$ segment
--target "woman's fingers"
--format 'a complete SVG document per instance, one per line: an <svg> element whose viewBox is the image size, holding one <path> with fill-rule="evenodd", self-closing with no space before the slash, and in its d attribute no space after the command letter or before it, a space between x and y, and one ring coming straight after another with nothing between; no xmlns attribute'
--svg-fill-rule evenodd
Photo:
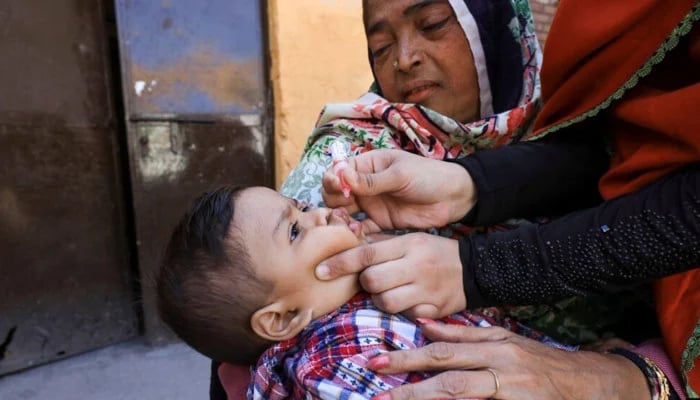
<svg viewBox="0 0 700 400"><path fill-rule="evenodd" d="M389 352L371 359L368 365L371 369L383 373L391 373L415 371L481 368L493 365L492 358L501 350L505 339L514 334L500 327L473 327L444 324L432 321L419 320L423 334L434 343L417 349Z"/></svg>
<svg viewBox="0 0 700 400"><path fill-rule="evenodd" d="M550 347L537 341L517 335L498 327L485 328L450 326L419 320L425 336L432 340L442 340L417 349L384 353L369 360L367 367L379 374L393 374L412 371L447 371L422 382L401 386L380 394L376 398L381 400L427 398L487 398L528 400L589 399L607 393L621 394L624 399L649 399L650 395L644 376L635 364L623 357L612 354L602 354L583 351L570 352Z"/></svg>
<svg viewBox="0 0 700 400"><path fill-rule="evenodd" d="M418 318L439 318L442 316L439 308L435 304L423 302L416 304L405 310L401 313L410 319L415 320Z"/></svg>
<svg viewBox="0 0 700 400"><path fill-rule="evenodd" d="M440 341L456 343L496 342L505 340L514 334L500 327L477 327L442 324L434 321L431 323L422 323L423 334L429 339L434 342Z"/></svg>
<svg viewBox="0 0 700 400"><path fill-rule="evenodd" d="M393 167L391 166L387 169L372 173L363 173L348 169L343 171L344 177L353 194L366 197L386 194L394 194L409 183L408 177L401 178L402 174Z"/></svg>
<svg viewBox="0 0 700 400"><path fill-rule="evenodd" d="M414 271L409 268L407 268L403 259L404 253L397 250L394 254L395 258L386 262L378 263L364 270L359 277L360 284L367 292L378 295L383 295L388 292L395 292L381 299L381 304L376 304L379 308L390 313L398 313L416 304L405 305L407 304L400 304L404 307L400 309L393 307L389 309L383 307L384 304L394 304L397 306L396 300L411 296L421 295L421 293L412 291L408 286L415 281ZM397 291L398 287L403 290ZM424 296L428 294L422 293Z"/></svg>
<svg viewBox="0 0 700 400"><path fill-rule="evenodd" d="M445 372L428 379L415 384L404 385L374 397L373 400L427 399L456 398L489 398L495 395L498 389L496 379L492 373L487 370L476 370L472 371L451 371Z"/></svg>
<svg viewBox="0 0 700 400"><path fill-rule="evenodd" d="M373 293L372 298L374 304L380 309L392 314L403 313L408 310L417 305L421 297L425 297L425 293L420 292L420 287L409 283L403 282L408 279L405 275L394 279L385 280L381 282L387 287L368 285L371 287L376 287L385 290L379 290L375 292L366 288L368 292ZM361 274L360 281L362 286L365 287ZM373 285L377 285L376 281ZM406 315L410 318L412 316Z"/></svg>
<svg viewBox="0 0 700 400"><path fill-rule="evenodd" d="M321 280L331 280L346 275L359 273L368 267L402 257L404 252L400 237L362 245L348 250L338 254L328 259L315 268L315 273L317 278Z"/></svg>
<svg viewBox="0 0 700 400"><path fill-rule="evenodd" d="M369 218L368 218L361 221L360 222L362 229L363 234L367 236L367 239L369 243L385 240L390 238L397 237L393 234L385 234L381 233L383 229L376 222Z"/></svg>
<svg viewBox="0 0 700 400"><path fill-rule="evenodd" d="M405 312L408 317L424 317L433 318L445 316L466 308L466 300L463 291L461 263L459 257L458 241L424 233L410 233L387 240L385 249L377 246L372 262L360 275L359 281L363 288L372 295L376 305L381 309L390 313ZM363 250L358 249L358 254Z"/></svg>
<svg viewBox="0 0 700 400"><path fill-rule="evenodd" d="M388 151L374 151L350 158L348 162L349 167L340 172L352 191L349 198L343 195L340 177L330 167L324 174L322 180L322 193L325 203L331 207L345 206L346 207L355 202L353 194L358 194L364 196L368 196L394 191L397 184L392 177L396 174L392 171L391 164L392 157Z"/></svg>
<svg viewBox="0 0 700 400"><path fill-rule="evenodd" d="M322 180L322 196L325 204L329 207L335 208L338 207L345 207L350 214L352 214L360 210L356 202L355 196L351 193L349 197L345 197L342 191L340 180L333 171L329 169L324 174Z"/></svg>
<svg viewBox="0 0 700 400"><path fill-rule="evenodd" d="M417 349L395 351L389 352L373 358L368 363L369 368L379 373L386 374L413 371L435 371L457 369L471 369L480 368L487 364L493 356L494 346L489 343L457 343L435 342Z"/></svg>

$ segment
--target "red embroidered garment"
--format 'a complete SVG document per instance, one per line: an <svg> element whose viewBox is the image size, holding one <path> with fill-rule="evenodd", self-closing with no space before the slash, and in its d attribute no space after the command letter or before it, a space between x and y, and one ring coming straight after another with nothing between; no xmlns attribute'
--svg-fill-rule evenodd
<svg viewBox="0 0 700 400"><path fill-rule="evenodd" d="M545 47L544 63L541 76L544 107L536 122L534 137L594 118L600 118L593 126L610 134L614 154L609 171L601 179L600 190L604 198L613 198L636 190L678 169L700 160L700 31L697 27L700 16L700 4L694 0L679 0L671 2L663 0L613 1L607 0L561 1ZM700 393L700 365L695 365L700 351L700 270L694 270L655 282L657 309L666 347L676 367L685 378L690 396Z"/></svg>

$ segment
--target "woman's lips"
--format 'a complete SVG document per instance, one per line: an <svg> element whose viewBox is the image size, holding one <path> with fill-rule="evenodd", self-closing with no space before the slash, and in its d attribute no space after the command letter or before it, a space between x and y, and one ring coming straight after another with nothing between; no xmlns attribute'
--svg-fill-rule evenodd
<svg viewBox="0 0 700 400"><path fill-rule="evenodd" d="M423 82L418 84L412 85L412 88L403 92L403 98L406 103L421 103L429 98L438 87L437 83L429 82Z"/></svg>

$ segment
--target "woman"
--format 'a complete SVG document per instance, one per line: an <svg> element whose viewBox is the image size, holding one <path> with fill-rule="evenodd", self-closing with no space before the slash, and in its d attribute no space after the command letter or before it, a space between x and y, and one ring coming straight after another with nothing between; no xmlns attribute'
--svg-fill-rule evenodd
<svg viewBox="0 0 700 400"><path fill-rule="evenodd" d="M410 257L426 257L429 246L407 249L404 238L386 241L330 261L318 271L327 278L368 265L361 280L366 288L395 307L392 311L410 310L416 315L438 315L446 310L444 298L455 297L450 289L426 294L426 281L459 281L466 291L465 301L469 307L507 303L524 304L554 300L565 296L617 290L644 281L688 270L700 264L699 196L700 121L694 108L700 99L700 33L696 26L700 16L700 7L696 1L667 2L651 0L629 3L561 1L547 47L543 77L545 105L533 136L559 131L557 135L572 131L610 134L614 152L611 169L601 179L601 192L608 201L597 208L577 213L544 226L526 226L511 232L473 238L463 242L460 254L440 255L446 265L459 265L458 273L428 275L420 270L398 282L395 271L422 264L412 262ZM357 171L374 174L344 174L356 195L348 201L338 195L337 180L328 174L324 181L325 198L330 205L360 206L384 228L429 225L435 222L432 217L420 219L400 208L402 201L442 210L448 221L459 219L471 210L466 222L488 222L493 219L525 214L535 204L547 206L550 192L559 188L548 184L537 190L543 197L533 198L527 185L545 169L558 169L567 180L566 170L559 170L557 158L564 154L554 143L522 152L515 146L475 155L461 162L465 169L453 175L456 187L435 186L411 187L408 182L422 177L427 169L432 176L454 172L438 162L407 171L414 159L405 154L373 152L355 158ZM700 313L698 269L656 281L655 296L665 347L683 378L682 387L690 397L698 395L698 344ZM498 351L492 344L508 340L516 351L529 348L510 337L474 338L474 332L460 332L468 336L459 340L457 333L431 328L436 338L493 343L447 345L439 348L447 355L465 355L459 360L430 359L427 349L389 356L376 362L382 372L406 369L489 367L495 372L499 398L521 398L504 382L515 383L519 365L537 361L522 351L507 365L473 360L489 350ZM444 377L400 388L387 398L401 398L409 393L444 397L469 396L463 387L447 393L439 388L459 382L469 385L469 372L453 372ZM650 388L664 387L649 369L656 365L633 357L629 358L647 372ZM550 376L549 382L567 382L564 371L573 372L577 364L560 359L561 380ZM389 199L393 214L376 215L377 204ZM551 156L549 166L535 160ZM578 359L579 371L590 364Z"/></svg>
<svg viewBox="0 0 700 400"><path fill-rule="evenodd" d="M431 38L447 38L455 26L454 21L445 19L442 13L447 2L422 2L418 1L386 2L377 2L367 1L364 10L370 10L372 6L381 6L378 10L390 10L381 7L395 7L388 12L367 12L366 15L381 16L375 21L367 24L367 30L370 37L370 47L375 47L371 55L377 59L373 62L375 73L383 93L393 101L421 101L437 110L462 121L482 115L488 116L494 111L498 114L494 117L467 126L474 127L471 137L457 139L463 147L475 147L482 142L487 142L486 148L500 142L508 143L519 135L521 126L515 121L527 122L528 118L521 117L527 114L528 108L526 104L517 107L518 113L509 112L510 108L518 105L524 99L525 103L534 104L537 82L530 81L532 87L528 87L527 79L523 79L514 96L509 91L513 89L513 85L500 86L496 84L502 82L499 72L504 76L513 75L509 69L492 71L483 64L489 60L488 51L504 47L487 42L489 37L510 37L510 42L514 42L511 31L506 28L512 19L507 17L500 31L484 34L479 30L485 30L484 26L474 25L470 32L467 27L466 36L478 34L482 34L480 41L484 39L485 45L470 40L471 49L466 48L475 59L475 64L483 68L480 75L477 67L476 76L471 80L479 82L479 94L468 96L458 96L474 84L461 86L461 82L453 82L447 79L457 73L447 61L454 59L454 51L435 43ZM633 387L645 389L643 381L639 384L639 377L634 375L634 371L630 372L635 366L617 358L607 358L603 356L588 356L604 366L608 363L611 371L629 375L628 380L622 379L621 382L626 382ZM395 63L382 63L383 48L387 46L385 39L389 38L389 46L395 46L390 42L395 35L402 39L396 45L408 50L403 58ZM308 151L299 169L305 171L304 176L314 175L312 171L319 171L318 165L312 157L325 162L323 170L328 163L328 158L323 157L323 144L320 151ZM559 140L563 145L569 146L581 160L596 159L594 150L590 150L591 146L572 145L580 138ZM453 137L448 137L444 141L432 142L427 135L427 146L423 146L421 141L414 143L417 150L425 154L424 151L435 153L435 144L440 143L449 150L451 146L444 146L444 143L452 143ZM526 76L528 71L523 66L537 59L536 56L523 57L529 53L519 50L517 66L521 77ZM480 4L484 9L474 9L486 13L497 10L505 5L492 2L467 2L474 7ZM444 123L439 117L431 119L440 130L447 130L449 126L456 127L454 123ZM439 102L439 97L451 96L462 106L451 109L452 102ZM588 174L594 174L587 169L579 172L583 182L591 182ZM491 64L500 67L508 64L507 59L494 61L491 57ZM422 52L417 53L410 51L417 42L424 46ZM383 74L398 74L399 79L386 79ZM460 4L464 10L464 2L451 2L456 11ZM586 193L585 185L576 186L579 193ZM579 359L569 361L576 366L584 365ZM562 209L570 208L579 203L571 201ZM368 112L376 117L377 108L370 108ZM483 54L478 54L475 43L482 47ZM419 71L426 73L417 77L411 71ZM419 108L418 116L430 112ZM296 186L303 188L314 188L313 184ZM493 83L491 90L486 90L486 83ZM410 109L400 109L411 117ZM331 130L340 128L343 124L335 124ZM392 18L398 15L407 18L396 20ZM632 398L641 398L630 391ZM396 35L399 30L407 36ZM323 129L326 121L322 120L321 129ZM465 130L458 126L454 131ZM469 23L460 21L462 27ZM464 87L450 92L455 87ZM534 40L533 34L527 40ZM489 381L483 387L493 384ZM616 374L608 372L607 375L613 376ZM314 141L319 142L319 134ZM430 240L450 240L436 238ZM296 196L306 195L307 191ZM487 101L491 95L493 101ZM480 56L484 61L478 62ZM474 11L474 15L482 15ZM441 54L436 50L444 50ZM441 94L437 98L432 95ZM587 385L595 389L595 385ZM468 70L468 65L462 69ZM402 88L402 83L408 86ZM317 172L315 177L320 178ZM505 2L509 8L510 3ZM459 16L464 14L457 12ZM286 183L285 188L290 187ZM547 364L553 367L557 365ZM488 8L495 5L493 9ZM420 56L431 56L425 58Z"/></svg>
<svg viewBox="0 0 700 400"><path fill-rule="evenodd" d="M539 70L541 58L529 8L526 2L512 3L507 1L471 1L470 8L462 1L440 2L415 1L365 2L364 7L371 61L378 84L377 91L393 102L418 102L428 107L389 103L376 95L367 95L351 105L328 105L322 114L301 160L283 186L281 193L310 204L318 204L321 200L321 179L330 162L327 149L329 143L339 139L346 141L355 153L379 147L401 148L433 158L454 158L466 152L517 142L530 128L539 104ZM587 193L593 193L595 170L580 170L580 182L588 183L575 190L582 195L562 206L571 210L593 200ZM397 24L401 27L400 45L409 52L397 63L386 63L385 51L390 47L393 34L389 29ZM606 161L603 152L588 146L572 147L579 159L596 159L600 165ZM410 51L418 42L425 51L419 54ZM231 368L227 366L222 369L225 381L234 374L224 373ZM400 79L387 79L395 72L400 74ZM227 382L226 387L231 388L233 382Z"/></svg>

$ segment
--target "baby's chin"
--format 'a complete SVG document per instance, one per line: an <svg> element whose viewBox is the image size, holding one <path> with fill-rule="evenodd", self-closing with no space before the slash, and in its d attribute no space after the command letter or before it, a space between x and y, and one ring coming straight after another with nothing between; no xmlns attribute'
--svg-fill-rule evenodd
<svg viewBox="0 0 700 400"><path fill-rule="evenodd" d="M359 274L353 274L337 278L330 281L323 281L321 284L323 296L314 296L315 299L323 298L323 302L317 304L316 311L316 316L324 315L336 309L346 303L356 294L361 291L361 287L359 283Z"/></svg>

